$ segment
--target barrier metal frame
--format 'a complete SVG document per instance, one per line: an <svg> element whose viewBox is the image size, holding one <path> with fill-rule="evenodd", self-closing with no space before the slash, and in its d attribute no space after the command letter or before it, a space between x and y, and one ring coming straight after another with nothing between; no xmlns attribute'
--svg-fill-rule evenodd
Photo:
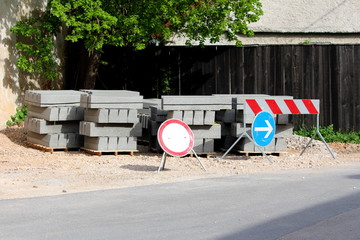
<svg viewBox="0 0 360 240"><path fill-rule="evenodd" d="M247 110L249 107L247 101L248 100L257 100L255 99L246 99L245 102L244 106L243 123L243 132L237 139L230 147L222 156L220 159L221 160L225 157L240 140L243 137L247 137L250 141L254 143L256 147L260 150L264 157L271 163L272 163L271 159L269 158L261 148L261 147L257 145L250 135L246 132L246 125L245 118L247 114ZM327 149L330 153L334 160L336 158L333 152L326 142L319 130L319 118L320 112L319 110L317 114L316 126L316 130L314 134L306 145L305 147L300 154L300 156L302 155L316 136L317 135L319 136L321 140L325 145ZM234 101L236 99L236 105L237 103L237 98L233 98ZM319 101L319 109L320 107L320 100L316 100ZM274 114L277 115L281 115L279 114ZM288 114L286 115L290 115L292 114ZM275 113L270 113L273 114Z"/></svg>

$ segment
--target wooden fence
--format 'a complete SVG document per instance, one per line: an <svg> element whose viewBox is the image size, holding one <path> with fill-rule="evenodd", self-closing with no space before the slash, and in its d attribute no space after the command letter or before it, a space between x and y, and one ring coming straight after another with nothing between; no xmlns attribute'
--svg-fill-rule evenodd
<svg viewBox="0 0 360 240"><path fill-rule="evenodd" d="M162 94L189 95L226 94L230 93L235 94L249 93L279 95L290 95L295 98L308 99L321 99L321 105L320 123L324 126L334 124L335 129L360 131L360 45L272 45L270 46L221 47L153 47L143 51L136 51L123 48L107 50L103 59L113 63L101 68L97 88L128 89L140 91L145 97L157 97ZM294 118L294 123L298 126L302 124L313 125L316 118L309 115Z"/></svg>

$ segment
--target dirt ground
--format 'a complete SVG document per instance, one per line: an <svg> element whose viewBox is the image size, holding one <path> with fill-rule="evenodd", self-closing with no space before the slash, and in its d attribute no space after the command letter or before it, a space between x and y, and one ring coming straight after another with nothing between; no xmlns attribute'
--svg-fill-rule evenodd
<svg viewBox="0 0 360 240"><path fill-rule="evenodd" d="M59 152L50 153L28 147L26 143L26 133L22 128L17 127L8 129L0 129L0 199L8 199L55 195L97 190L120 188L189 180L194 179L227 176L239 174L249 174L259 172L270 172L301 168L318 168L335 165L360 162L360 145L352 144L329 143L336 155L335 161L326 149L308 149L303 156L299 157L299 149L288 149L288 153L278 156L270 155L271 163L262 156L252 156L248 158L238 154L229 154L224 160L220 160L216 157L221 157L221 152L217 156L201 157L208 171L203 170L195 157L187 157L181 158L167 157L166 169L157 174L162 154L149 152L146 146L139 146L140 151L133 156L128 154L95 156L87 154L81 151Z"/></svg>

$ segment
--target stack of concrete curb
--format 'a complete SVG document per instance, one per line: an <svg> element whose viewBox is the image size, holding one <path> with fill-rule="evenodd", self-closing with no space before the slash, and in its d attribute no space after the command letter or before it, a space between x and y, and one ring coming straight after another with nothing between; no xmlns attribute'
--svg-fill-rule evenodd
<svg viewBox="0 0 360 240"><path fill-rule="evenodd" d="M138 109L143 109L143 97L137 92L121 90L106 91L96 90L81 90L84 92L81 96L81 106L85 108L84 121L80 121L80 134L84 136L84 149L102 152L109 152L128 151L130 152L137 151L137 137L142 136L142 127L138 117Z"/></svg>
<svg viewBox="0 0 360 240"><path fill-rule="evenodd" d="M78 134L79 130L79 121L83 119L84 109L80 107L80 102L81 92L69 90L63 91L32 91L28 90L25 94L25 104L28 105L28 118L25 119L25 128L28 132L27 139L29 143L49 148L78 148L82 146L83 142L83 138Z"/></svg>
<svg viewBox="0 0 360 240"><path fill-rule="evenodd" d="M27 91L25 95L25 103L28 107L28 117L25 121L25 127L28 131L28 142L50 148L75 148L82 147L86 150L101 152L137 151L137 142L138 138L149 141L150 148L157 151L162 150L158 143L157 133L160 126L166 119L178 119L189 125L193 132L195 137L194 151L198 153L211 153L217 150L227 150L245 130L251 137L251 125L256 115L244 112L246 99L292 99L292 96L272 96L260 94L235 94L223 95L217 94L209 96L164 96L160 99L144 99L138 92L123 90L83 90L79 91L65 90L57 91ZM293 125L289 123L289 115L276 115L276 127L275 140L263 149L268 152L286 152L286 138L291 136L293 131ZM260 152L248 138L243 137L233 149L239 151L250 152Z"/></svg>
<svg viewBox="0 0 360 240"><path fill-rule="evenodd" d="M215 123L215 111L222 109L227 109L231 108L231 101L224 101L224 99L220 97L210 96L162 96L162 100L161 109L151 108L151 122L150 126L152 138L150 143L152 147L157 149L159 148L155 135L156 137L157 130L162 122L168 119L178 119L189 125L195 136L194 147L194 151L198 153L214 153L214 139L221 139L221 126Z"/></svg>
<svg viewBox="0 0 360 240"><path fill-rule="evenodd" d="M142 126L142 135L139 139L141 142L149 144L150 142L151 135L150 132L150 128L151 120L150 122L152 112L151 109L154 108L160 108L161 104L161 99L157 99L153 98L154 99L144 99L143 102L143 108L138 111L139 116L139 120Z"/></svg>
<svg viewBox="0 0 360 240"><path fill-rule="evenodd" d="M245 130L251 137L251 125L255 117L255 114L248 114L244 115L245 101L247 99L291 99L294 97L288 96L277 96L249 94L251 95L243 94L238 95L221 95L225 98L232 98L232 110L225 110L217 112L216 117L217 121L221 122L222 130L222 136L221 141L218 141L218 146L223 150L227 150ZM289 115L274 115L276 124L276 128L275 139L269 145L264 148L264 151L273 153L286 151L286 144L285 139L291 136L293 131L293 125L289 123ZM244 137L234 146L233 150L242 151L251 153L254 152L259 152L254 143L249 140L248 138ZM221 96L220 94L215 96Z"/></svg>
<svg viewBox="0 0 360 240"><path fill-rule="evenodd" d="M148 122L148 132L149 146L151 150L156 151L162 151L157 139L157 133L160 126L163 122L167 120L167 117L168 111L163 110L162 111L160 106L151 106L150 109L150 118Z"/></svg>

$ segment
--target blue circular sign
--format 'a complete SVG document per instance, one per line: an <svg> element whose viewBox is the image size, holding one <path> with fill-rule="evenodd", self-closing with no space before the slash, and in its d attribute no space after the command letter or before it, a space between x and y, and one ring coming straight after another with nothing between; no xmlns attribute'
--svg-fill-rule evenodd
<svg viewBox="0 0 360 240"><path fill-rule="evenodd" d="M253 121L251 130L253 138L256 144L262 147L264 147L270 144L274 138L276 129L275 122L275 121L272 115L268 112L259 112L255 117L254 121Z"/></svg>

